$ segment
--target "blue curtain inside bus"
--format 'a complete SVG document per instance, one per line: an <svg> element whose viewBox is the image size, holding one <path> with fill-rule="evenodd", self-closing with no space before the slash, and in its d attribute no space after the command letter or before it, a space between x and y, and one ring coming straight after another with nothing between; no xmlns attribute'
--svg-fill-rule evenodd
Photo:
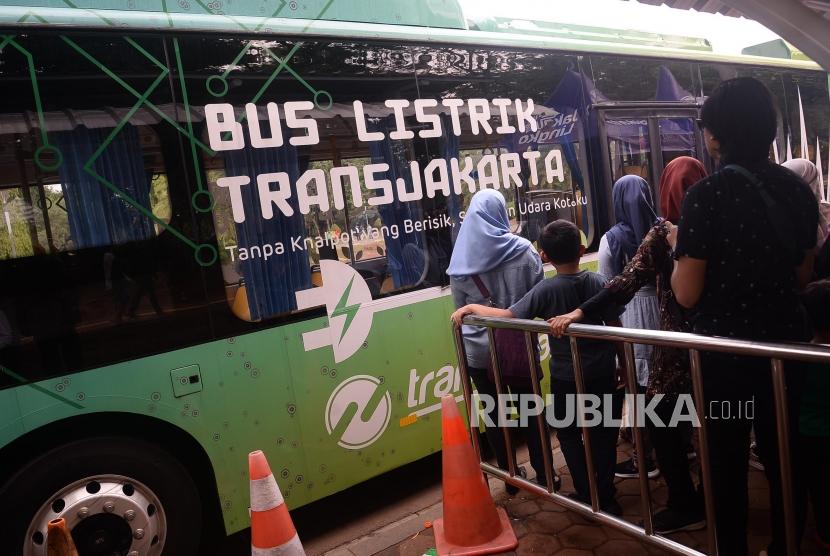
<svg viewBox="0 0 830 556"><path fill-rule="evenodd" d="M449 131L451 127L450 117L445 114L441 114L443 134L440 139L441 143L441 152L443 159L447 162L448 168L451 159L459 157L459 137ZM451 237L453 245L460 229L460 213L463 209L460 196L451 188L451 193L447 201L447 205L448 213L454 224L451 231Z"/></svg>
<svg viewBox="0 0 830 556"><path fill-rule="evenodd" d="M585 145L585 129L595 129L595 113L588 108L593 104L609 101L607 97L598 89L593 81L581 71L572 68L567 70L554 91L544 104L554 111L552 126L554 133L551 142L560 144L565 159L578 190L583 197L587 195L584 181L575 145L581 144ZM587 205L582 205L581 209L582 223L581 227L587 238L591 233ZM567 116L573 116L573 121L570 126L564 122Z"/></svg>
<svg viewBox="0 0 830 556"><path fill-rule="evenodd" d="M120 190L121 194L115 192L84 170L84 166L112 132L112 128L90 128L79 126L72 130L51 134L54 144L61 152L63 161L59 168L59 175L68 216L71 238L77 248L83 248L116 244L147 239L154 236L153 221L127 202L125 197L150 210L150 177L145 168L138 133L134 126L127 124L112 140L94 163L93 170Z"/></svg>
<svg viewBox="0 0 830 556"><path fill-rule="evenodd" d="M584 124L589 118L588 108L591 104L608 100L584 73L568 69L548 99L543 104L549 110L538 119L539 127L537 132L516 133L505 141L509 151L520 152L530 148L536 150L547 150L558 144L576 189L584 196L586 192L584 179L579 163L577 145L584 142ZM581 209L582 213L582 228L586 236L590 236L590 221L588 217L587 207L583 205ZM543 220L537 222L529 221L529 231L533 238L540 232Z"/></svg>
<svg viewBox="0 0 830 556"><path fill-rule="evenodd" d="M422 234L414 232L405 233L404 228L404 221L408 219L415 221L422 217L419 203L398 201L396 194L394 202L386 205L379 206L379 213L383 224L389 226L397 224L400 232L398 238L387 236L385 240L387 251L387 263L395 289L417 285L423 278L426 262ZM395 129L393 115L386 118L369 119L369 131L381 131L384 135L384 140L368 142L370 156L373 164L387 163L390 169L384 174L378 173L377 177L390 180L397 192L397 179L403 179L409 191L412 187L412 177L407 161L408 155L402 142L389 140L389 133Z"/></svg>
<svg viewBox="0 0 830 556"><path fill-rule="evenodd" d="M307 253L291 249L291 238L306 236L304 220L297 203L296 196L292 196L288 201L295 213L287 218L278 212L269 221L261 217L259 195L254 176L265 173L286 172L291 183L296 183L299 173L296 147L287 144L279 148L257 149L247 145L244 149L223 152L226 176L252 176L252 183L241 188L245 214L249 215L244 222L235 224L238 248L247 248L280 242L285 246L285 254L268 257L254 257L239 261L239 269L245 284L251 319L255 321L296 309L295 291L312 288L310 264Z"/></svg>
<svg viewBox="0 0 830 556"><path fill-rule="evenodd" d="M678 82L667 66L660 66L659 71L657 87L655 98L658 101L693 102L696 100L693 94L683 88Z"/></svg>

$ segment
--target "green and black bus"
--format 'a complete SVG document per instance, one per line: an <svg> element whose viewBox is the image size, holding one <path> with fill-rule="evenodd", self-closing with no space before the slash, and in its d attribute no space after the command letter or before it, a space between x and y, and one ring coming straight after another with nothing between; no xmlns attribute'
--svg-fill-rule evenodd
<svg viewBox="0 0 830 556"><path fill-rule="evenodd" d="M749 74L765 82L778 100L782 116L776 157L828 155L828 76L809 60L715 54L705 39L497 18L469 20L455 0L408 2L214 0L23 0L0 6L0 411L0 554L44 556L47 523L64 516L82 554L195 555L202 527L233 533L248 526L247 452L264 449L290 509L315 501L440 449L439 398L462 393L447 315L453 310L445 271L466 202L479 187L499 188L506 196L514 229L532 241L552 218L576 222L592 247L613 221L609 188L619 176L636 172L656 189L663 166L677 155L705 156L694 121L703 99L722 79Z"/></svg>

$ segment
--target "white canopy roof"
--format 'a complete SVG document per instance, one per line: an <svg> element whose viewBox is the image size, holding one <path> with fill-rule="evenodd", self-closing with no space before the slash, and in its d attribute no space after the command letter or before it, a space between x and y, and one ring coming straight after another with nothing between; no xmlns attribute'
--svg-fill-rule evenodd
<svg viewBox="0 0 830 556"><path fill-rule="evenodd" d="M830 0L636 0L642 3L654 5L664 4L677 9L692 9L699 11L722 14L736 17L743 16L757 21L790 42L819 64L826 69L830 69Z"/></svg>

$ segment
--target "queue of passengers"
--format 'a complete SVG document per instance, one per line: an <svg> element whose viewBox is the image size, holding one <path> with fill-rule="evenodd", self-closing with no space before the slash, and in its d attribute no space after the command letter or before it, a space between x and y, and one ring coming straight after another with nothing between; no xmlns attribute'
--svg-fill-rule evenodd
<svg viewBox="0 0 830 556"><path fill-rule="evenodd" d="M576 392L569 340L562 336L572 322L683 332L762 341L808 341L830 345L830 204L822 200L816 166L800 158L780 166L769 161L769 149L777 130L777 114L770 93L757 79L739 78L722 82L704 103L699 122L708 152L720 169L708 177L702 163L690 157L675 158L664 169L659 186L661 218L657 217L649 185L639 176L625 176L614 184L612 193L616 223L600 240L598 273L579 269L583 247L577 227L562 219L546 225L537 242L538 254L529 241L511 233L504 197L495 190L476 192L462 224L448 270L456 308L452 318L458 325L466 314L546 320L550 321L550 381L555 415L564 408L563 398ZM748 464L752 429L770 489L771 540L765 552L770 555L786 553L775 409L769 361L764 358L701 352L704 401L730 402L734 407L754 401L754 415L706 420L718 546L720 554L748 555ZM706 527L703 492L690 473L692 425L659 428L648 422L645 445L633 459L616 463L617 429L600 425L590 429L593 463L601 510L620 516L613 477L638 477L638 465L646 465L649 478L661 473L669 490L666 507L654 515L654 531L663 534ZM830 551L830 476L823 467L830 458L830 368L790 361L785 362L798 537L803 535L808 498L812 506L818 547ZM679 395L692 393L688 353L682 349L634 345L638 390L649 398L662 393L656 413L667 422ZM623 360L613 342L579 339L586 393L618 394L618 362ZM495 395L486 329L464 325L462 330L470 375L480 393ZM590 496L581 429L575 425L557 429L560 446L573 480L572 498L588 503ZM530 418L526 433L531 464L539 484L547 484L536 420ZM489 427L486 436L501 468L508 467L502 431ZM534 392L529 378L506 382L513 394ZM622 409L621 399L599 409L618 417ZM544 279L541 263L550 263L557 269L553 278Z"/></svg>

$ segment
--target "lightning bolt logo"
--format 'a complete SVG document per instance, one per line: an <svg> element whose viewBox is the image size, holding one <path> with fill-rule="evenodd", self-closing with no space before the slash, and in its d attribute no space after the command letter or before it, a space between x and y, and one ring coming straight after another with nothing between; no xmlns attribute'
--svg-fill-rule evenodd
<svg viewBox="0 0 830 556"><path fill-rule="evenodd" d="M323 259L320 263L323 286L296 292L298 309L326 306L329 325L303 333L303 343L306 351L332 346L335 362L344 361L360 349L371 330L373 310L371 293L363 277L353 268L338 261ZM335 320L342 325L338 340L336 330Z"/></svg>
<svg viewBox="0 0 830 556"><path fill-rule="evenodd" d="M341 333L340 340L341 341L348 330L351 323L355 317L360 307L360 304L346 305L348 301L349 296L354 280L354 275L345 289L333 311L330 316L333 317L341 315L346 315L346 320Z"/></svg>

